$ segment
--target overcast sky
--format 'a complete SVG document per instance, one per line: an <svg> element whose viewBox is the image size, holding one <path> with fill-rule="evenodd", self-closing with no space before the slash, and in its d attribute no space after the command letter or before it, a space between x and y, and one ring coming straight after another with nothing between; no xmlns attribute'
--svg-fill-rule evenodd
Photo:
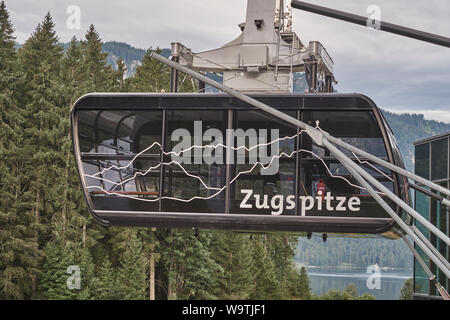
<svg viewBox="0 0 450 320"><path fill-rule="evenodd" d="M336 87L339 92L357 92L369 95L380 107L396 112L411 112L424 113L425 117L450 123L450 49L438 46L300 11L294 10L294 30L305 44L312 40L319 40L325 46L335 62L335 76L339 83ZM219 47L237 37L240 32L237 25L245 20L246 0L132 0L128 1L98 0L5 0L16 32L17 41L23 43L49 10L52 14L60 40L67 43L73 35L82 38L89 25L93 23L104 41L122 41L139 48L160 47L170 47L170 42L181 42L196 52ZM450 1L446 0L308 0L309 2L365 16L368 5L377 5L381 10L381 20L450 37ZM80 29L68 28L67 24L70 14L66 12L71 4L80 7L81 21Z"/></svg>

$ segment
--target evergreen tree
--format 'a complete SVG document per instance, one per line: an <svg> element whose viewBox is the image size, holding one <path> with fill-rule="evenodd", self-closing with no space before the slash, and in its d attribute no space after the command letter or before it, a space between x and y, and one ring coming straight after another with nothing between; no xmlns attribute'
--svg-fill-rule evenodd
<svg viewBox="0 0 450 320"><path fill-rule="evenodd" d="M40 284L44 297L51 300L56 300L75 299L78 288L69 289L67 285L70 280L70 274L67 273L69 266L75 265L73 256L68 248L59 244L50 242L44 247L45 257L45 261L43 265L43 270ZM70 283L77 285L74 281ZM81 272L81 277L84 277Z"/></svg>
<svg viewBox="0 0 450 320"><path fill-rule="evenodd" d="M95 277L95 268L91 254L88 248L84 248L78 253L78 257L76 257L76 261L80 268L81 276L81 287L79 293L78 291L76 299L80 300L95 299L95 291L99 284L98 282L98 278Z"/></svg>
<svg viewBox="0 0 450 320"><path fill-rule="evenodd" d="M24 138L22 156L25 160L22 170L22 174L27 180L27 190L32 194L31 207L28 211L30 222L30 228L35 234L36 249L44 248L45 242L49 235L49 222L55 213L61 211L61 194L57 179L61 174L60 168L64 162L60 140L63 130L60 107L62 100L62 87L59 76L62 49L54 30L54 24L49 12L19 52L19 59L26 81L20 91L20 103L24 108L23 112L26 119L24 130ZM32 284L33 292L37 287L38 275L34 274Z"/></svg>
<svg viewBox="0 0 450 320"><path fill-rule="evenodd" d="M212 234L207 231L202 231L196 235L191 232L185 232L185 250L184 254L185 270L185 281L183 295L179 298L186 299L210 299L214 298L212 291L217 275L222 271L221 267L217 265L212 256L211 247Z"/></svg>
<svg viewBox="0 0 450 320"><path fill-rule="evenodd" d="M215 276L221 269L213 259L210 248L212 235L206 232L202 232L197 236L191 231L171 231L169 234L159 233L159 244L158 251L160 256L159 265L164 271L165 277L167 281L164 288L166 290L168 299L198 299L213 298L211 291L215 280Z"/></svg>
<svg viewBox="0 0 450 320"><path fill-rule="evenodd" d="M414 279L410 278L408 279L407 279L402 288L400 294L400 300L412 300L413 298L413 280Z"/></svg>
<svg viewBox="0 0 450 320"><path fill-rule="evenodd" d="M299 297L306 300L311 298L311 293L310 282L307 273L306 268L303 266L302 266L300 274L299 285Z"/></svg>
<svg viewBox="0 0 450 320"><path fill-rule="evenodd" d="M116 81L115 85L116 91L123 92L127 92L128 90L128 81L126 81L126 73L127 69L124 60L120 57L119 57L116 62L117 69L115 72Z"/></svg>
<svg viewBox="0 0 450 320"><path fill-rule="evenodd" d="M142 64L136 68L136 72L132 79L130 79L130 90L134 92L170 92L170 68L154 59L150 57L151 52L161 53L161 49L157 48L156 50L149 49L144 56L142 60Z"/></svg>
<svg viewBox="0 0 450 320"><path fill-rule="evenodd" d="M298 284L300 280L293 259L295 253L294 250L297 240L295 237L288 236L281 234L271 234L266 236L266 245L268 253L275 266L275 272L278 286L282 299L289 299L293 297L298 297L299 293Z"/></svg>
<svg viewBox="0 0 450 320"><path fill-rule="evenodd" d="M90 91L88 72L81 44L74 36L70 42L69 47L62 61L61 71L62 75L61 77L64 84L64 90L65 88L64 96L66 99L65 103L68 104L69 110L70 113L70 108L78 98Z"/></svg>
<svg viewBox="0 0 450 320"><path fill-rule="evenodd" d="M112 300L120 298L120 294L117 290L117 276L109 258L110 257L105 257L105 258L98 272L97 280L98 286L94 288L95 292L94 293L94 298L101 300Z"/></svg>
<svg viewBox="0 0 450 320"><path fill-rule="evenodd" d="M85 40L81 43L84 59L84 64L87 70L88 80L90 91L101 92L105 92L110 91L114 84L114 71L111 66L107 64L107 60L108 54L102 51L102 43L99 35L94 26L91 24L85 36Z"/></svg>
<svg viewBox="0 0 450 320"><path fill-rule="evenodd" d="M59 75L60 60L62 56L62 48L58 43L58 39L55 34L53 21L48 13L42 23L38 25L31 38L26 41L23 47L19 52L22 66L26 79L23 98L25 109L25 115L27 119L25 131L25 144L27 154L23 155L28 159L25 173L30 179L30 188L33 192L35 197L33 207L33 211L36 217L35 229L38 234L44 231L43 224L55 211L53 198L58 197L59 190L54 190L54 179L60 174L58 167L62 160L60 151L61 147L59 139L61 135L60 111L57 105L62 99Z"/></svg>
<svg viewBox="0 0 450 320"><path fill-rule="evenodd" d="M277 283L275 265L273 261L267 253L266 242L265 240L266 236L259 236L255 237L252 243L253 265L251 269L255 276L253 281L254 281L249 298L257 300L266 299L277 299L281 298L280 289Z"/></svg>
<svg viewBox="0 0 450 320"><path fill-rule="evenodd" d="M121 299L134 300L141 300L145 299L146 279L146 268L147 264L143 253L142 242L138 239L136 230L132 230L129 233L129 238L126 243L126 248L120 259L120 267L118 270L118 286L119 294Z"/></svg>
<svg viewBox="0 0 450 320"><path fill-rule="evenodd" d="M25 116L19 105L19 98L24 92L21 87L25 81L20 71L16 53L14 47L13 29L5 3L1 1L0 6L0 160L0 190L1 194L0 201L0 258L0 299L23 299L32 297L35 292L35 280L38 273L40 256L34 230L29 227L35 223L35 216L31 214L31 193L28 187L29 179L24 173L25 164L23 130L25 122Z"/></svg>
<svg viewBox="0 0 450 320"><path fill-rule="evenodd" d="M215 293L218 298L223 299L244 299L248 298L250 288L253 282L253 275L251 271L252 264L251 245L251 241L248 235L237 234L232 232L227 232L215 232L215 239L213 245L213 253L215 261L221 266L223 272L217 274L217 278L215 286Z"/></svg>

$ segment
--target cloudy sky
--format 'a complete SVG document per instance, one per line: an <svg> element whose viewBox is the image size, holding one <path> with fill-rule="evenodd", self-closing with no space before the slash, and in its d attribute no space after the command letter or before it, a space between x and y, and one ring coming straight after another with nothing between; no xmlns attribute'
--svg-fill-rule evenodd
<svg viewBox="0 0 450 320"><path fill-rule="evenodd" d="M427 119L434 119L450 123L450 49L394 35L304 12L294 10L294 30L306 44L311 40L318 40L323 43L335 62L335 76L339 82L337 86L338 92L358 92L370 96L380 107L396 112L410 112L423 113ZM181 42L196 52L218 47L236 38L240 32L237 25L245 20L246 0L131 0L127 1L99 0L5 0L16 32L17 42L24 42L49 10L52 14L60 40L66 42L73 36L82 38L89 25L93 23L104 41L122 41L139 48L159 47L170 47L170 42ZM307 0L313 3L361 15L367 15L366 10L371 5L377 5L381 11L381 20L450 37L450 0L339 0ZM74 5L80 9L80 29L75 28L70 18L73 11L67 12Z"/></svg>

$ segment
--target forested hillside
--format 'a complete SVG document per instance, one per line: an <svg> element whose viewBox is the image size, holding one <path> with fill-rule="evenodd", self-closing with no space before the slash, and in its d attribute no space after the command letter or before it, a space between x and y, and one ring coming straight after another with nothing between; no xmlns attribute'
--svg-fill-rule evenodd
<svg viewBox="0 0 450 320"><path fill-rule="evenodd" d="M203 299L207 298L232 299L300 299L309 297L307 280L298 273L293 260L296 238L280 234L264 235L237 234L229 232L178 230L126 228L105 228L94 222L86 209L75 166L69 130L69 111L75 100L85 93L97 91L110 92L139 91L154 92L169 91L169 70L145 53L133 76L125 78L126 64L122 58L117 59L115 69L110 65L99 35L92 24L83 39L72 39L65 51L54 30L54 24L50 14L46 15L28 40L18 49L15 44L14 33L5 4L0 2L0 159L0 299L150 299L154 287L156 299ZM78 268L81 279L80 285L68 290L67 279ZM120 44L110 44L109 49L116 56L122 55L134 60L138 56L129 56L120 50ZM191 80L180 84L180 91L193 90Z"/></svg>

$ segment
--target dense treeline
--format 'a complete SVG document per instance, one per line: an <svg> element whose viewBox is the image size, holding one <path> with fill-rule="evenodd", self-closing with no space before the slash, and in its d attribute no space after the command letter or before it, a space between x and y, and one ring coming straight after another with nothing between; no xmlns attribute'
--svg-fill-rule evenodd
<svg viewBox="0 0 450 320"><path fill-rule="evenodd" d="M28 40L17 51L14 40L13 30L5 4L1 1L0 8L0 159L0 299L148 299L154 296L158 299L305 299L311 297L306 272L297 273L293 258L297 239L285 235L273 234L267 235L204 231L197 234L190 230L161 230L130 228L105 228L93 222L85 206L71 150L69 111L75 100L83 94L96 91L143 91L160 92L169 90L169 70L145 54L134 76L128 79L124 77L126 67L122 59L118 59L115 70L107 62L107 54L103 52L101 39L92 24L82 40L72 39L66 51L58 41L51 15L47 14ZM75 277L69 266L79 268L81 279L80 286L74 280L72 290L67 289L67 281ZM186 81L180 86L183 91L198 89L192 81Z"/></svg>

